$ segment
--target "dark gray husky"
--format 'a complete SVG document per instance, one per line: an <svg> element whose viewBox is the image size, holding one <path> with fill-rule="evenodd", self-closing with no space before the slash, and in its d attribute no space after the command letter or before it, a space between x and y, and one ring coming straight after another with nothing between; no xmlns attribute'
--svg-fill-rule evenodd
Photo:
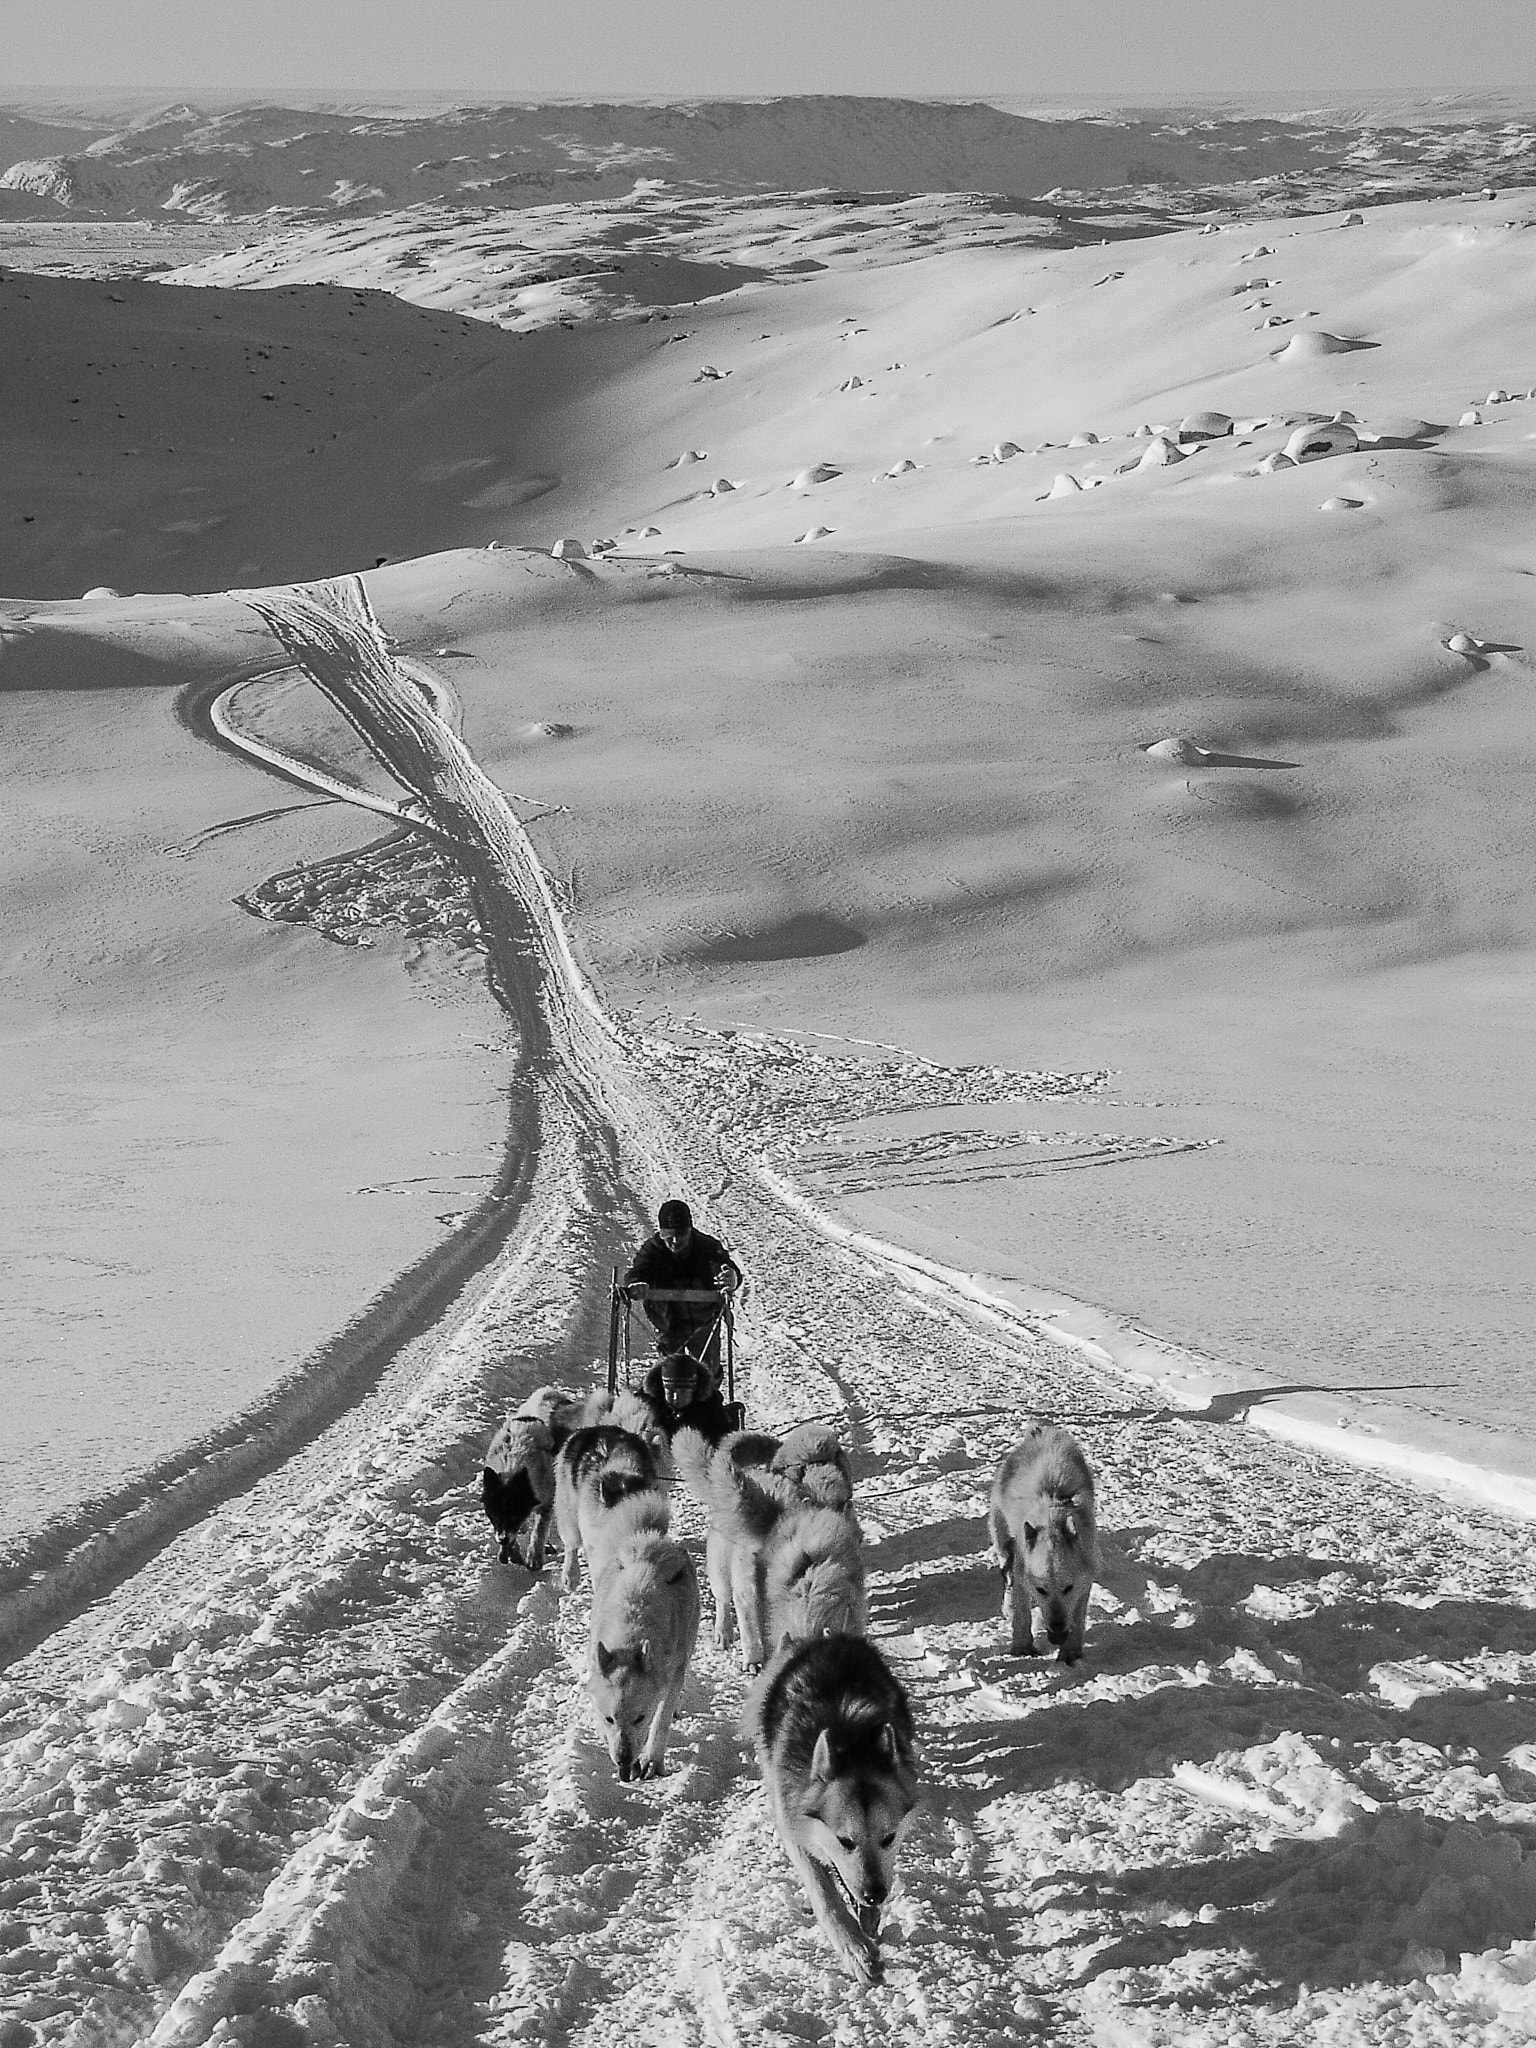
<svg viewBox="0 0 1536 2048"><path fill-rule="evenodd" d="M773 1659L748 1697L742 1728L754 1743L778 1834L809 1897L817 1921L844 1966L863 1983L873 1982L880 1972L879 1935L881 1913L894 1881L897 1852L917 1799L911 1711L905 1692L876 1649L861 1637L834 1636L787 1644Z"/></svg>

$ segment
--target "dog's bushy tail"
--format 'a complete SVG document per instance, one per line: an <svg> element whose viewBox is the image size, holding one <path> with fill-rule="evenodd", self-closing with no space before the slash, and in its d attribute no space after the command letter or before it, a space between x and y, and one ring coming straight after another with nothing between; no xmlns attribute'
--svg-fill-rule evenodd
<svg viewBox="0 0 1536 2048"><path fill-rule="evenodd" d="M652 1488L628 1493L608 1508L609 1529L615 1550L645 1533L667 1535L670 1525L670 1503L666 1495L657 1489Z"/></svg>
<svg viewBox="0 0 1536 2048"><path fill-rule="evenodd" d="M772 1465L782 1447L779 1439L769 1433L742 1430L729 1433L722 1441L720 1448L727 1454L732 1465L739 1469Z"/></svg>
<svg viewBox="0 0 1536 2048"><path fill-rule="evenodd" d="M566 1388L547 1383L530 1393L516 1412L518 1419L536 1420L549 1429L558 1443L583 1418L584 1396Z"/></svg>
<svg viewBox="0 0 1536 2048"><path fill-rule="evenodd" d="M557 1446L553 1432L543 1419L510 1413L498 1428L487 1447L483 1462L486 1469L507 1476L530 1457L539 1454L552 1455Z"/></svg>
<svg viewBox="0 0 1536 2048"><path fill-rule="evenodd" d="M605 1582L610 1574L622 1575L639 1567L649 1567L659 1581L669 1585L696 1577L693 1560L685 1546L664 1530L646 1526L628 1534L612 1553L604 1574Z"/></svg>
<svg viewBox="0 0 1536 2048"><path fill-rule="evenodd" d="M804 1499L819 1509L826 1509L853 1520L852 1509L853 1488L845 1466L833 1463L814 1463L804 1468L795 1483Z"/></svg>
<svg viewBox="0 0 1536 2048"><path fill-rule="evenodd" d="M792 1481L765 1470L738 1469L727 1459L717 1459L713 1467L710 1512L712 1524L730 1536L731 1540L759 1544L765 1540L785 1513L795 1511L804 1499Z"/></svg>
<svg viewBox="0 0 1536 2048"><path fill-rule="evenodd" d="M815 1509L793 1515L770 1551L768 1589L774 1638L782 1642L787 1637L804 1640L823 1635L866 1635L867 1613L863 1563L858 1538L845 1517L833 1511Z"/></svg>
<svg viewBox="0 0 1536 2048"><path fill-rule="evenodd" d="M639 1437L650 1446L655 1454L659 1474L665 1477L673 1476L674 1464L669 1433L653 1405L645 1396L630 1389L621 1389L613 1396L609 1420Z"/></svg>
<svg viewBox="0 0 1536 2048"><path fill-rule="evenodd" d="M809 1562L793 1583L782 1591L772 1604L773 1630L778 1640L807 1640L821 1637L866 1635L868 1623L866 1594L862 1582L849 1576L835 1559L824 1558Z"/></svg>
<svg viewBox="0 0 1536 2048"><path fill-rule="evenodd" d="M798 1425L783 1441L773 1460L773 1468L799 1480L809 1467L834 1466L846 1477L850 1477L850 1466L846 1451L834 1430L826 1424L811 1422Z"/></svg>
<svg viewBox="0 0 1536 2048"><path fill-rule="evenodd" d="M689 1426L678 1430L672 1441L672 1455L677 1473L689 1494L702 1505L709 1507L712 1502L711 1477L716 1450L700 1432Z"/></svg>

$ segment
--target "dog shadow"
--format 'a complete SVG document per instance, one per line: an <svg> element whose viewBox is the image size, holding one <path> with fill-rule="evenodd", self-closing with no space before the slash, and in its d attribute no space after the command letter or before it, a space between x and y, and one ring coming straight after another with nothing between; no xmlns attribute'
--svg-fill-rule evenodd
<svg viewBox="0 0 1536 2048"><path fill-rule="evenodd" d="M965 1571L931 1575L900 1586L872 1584L869 1597L872 1634L908 1635L913 1629L937 1629L989 1621L1001 1615L1001 1584L996 1566L979 1560Z"/></svg>
<svg viewBox="0 0 1536 2048"><path fill-rule="evenodd" d="M980 1553L987 1553L989 1538L985 1514L954 1516L903 1532L891 1534L868 1546L868 1561L873 1572L885 1574L948 1558L965 1560L961 1569Z"/></svg>
<svg viewBox="0 0 1536 2048"><path fill-rule="evenodd" d="M1467 1768L1508 1778L1516 1806L1499 1830L1536 1849L1536 1823L1525 1803L1536 1778L1505 1758L1536 1727L1536 1676L1489 1679L1472 1660L1489 1651L1536 1658L1536 1611L1472 1598L1421 1609L1393 1601L1349 1603L1273 1624L1239 1618L1254 1653L1307 1674L1281 1689L1245 1672L1212 1672L1209 1630L1199 1640L1209 1676L1190 1683L1187 1630L1183 1660L1136 1697L1091 1698L1093 1677L1138 1668L1154 1682L1178 1628L1135 1624L1109 1645L1090 1634L1086 1659L1069 1673L1045 1666L1046 1688L1017 1696L1017 1710L941 1723L923 1731L933 1804L975 1822L1000 1799L1076 1782L1113 1794L1270 1740L1281 1727L1354 1770L1348 1781L1372 1792L1371 1751L1419 1744L1452 1751ZM1491 1881L1444 1820L1384 1790L1382 1812L1358 1814L1325 1840L1305 1834L1310 1818L1298 1809L1294 1835L1256 1822L1257 1842L1236 1854L1111 1870L1036 1866L1030 1894L1053 1915L1115 1925L1075 1979L1079 1987L1112 1970L1169 1970L1176 1985L1181 1963L1204 1951L1241 1952L1258 1994L1292 2004L1301 1985L1343 1985L1397 1974L1415 1943L1454 1955L1529 1936L1536 1921L1536 1883ZM1028 1900L998 1918L995 1935L1026 1973L1035 1954ZM996 1662L1029 1676L1030 1661L1000 1656ZM1070 1929L1055 1946L1075 1946L1081 1937ZM1236 1576L1240 1584L1256 1561L1243 1558ZM1267 1573L1293 1560L1257 1560ZM1186 1576L1229 1564L1215 1558Z"/></svg>
<svg viewBox="0 0 1536 2048"><path fill-rule="evenodd" d="M1356 1560L1320 1559L1309 1554L1217 1551L1190 1566L1171 1565L1160 1558L1143 1563L1138 1548L1165 1533L1150 1524L1099 1531L1101 1566L1098 1583L1126 1604L1135 1604L1151 1580L1176 1586L1188 1602L1203 1607L1238 1607L1260 1588L1285 1588L1341 1576L1353 1579L1362 1587L1373 1585L1380 1574L1370 1563Z"/></svg>

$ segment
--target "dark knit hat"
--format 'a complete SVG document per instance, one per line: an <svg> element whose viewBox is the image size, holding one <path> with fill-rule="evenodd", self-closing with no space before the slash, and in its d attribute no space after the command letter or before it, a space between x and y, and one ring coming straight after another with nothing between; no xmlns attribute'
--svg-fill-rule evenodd
<svg viewBox="0 0 1536 2048"><path fill-rule="evenodd" d="M661 1230L683 1230L692 1226L692 1213L686 1202L674 1198L663 1202L658 1213L658 1225Z"/></svg>

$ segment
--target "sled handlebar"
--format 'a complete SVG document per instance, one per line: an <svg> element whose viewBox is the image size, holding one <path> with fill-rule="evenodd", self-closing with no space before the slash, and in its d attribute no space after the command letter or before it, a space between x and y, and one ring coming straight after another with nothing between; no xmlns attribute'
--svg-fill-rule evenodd
<svg viewBox="0 0 1536 2048"><path fill-rule="evenodd" d="M649 1302L707 1304L717 1306L730 1298L723 1289L670 1289L657 1287L643 1282L620 1284L619 1291L627 1297L631 1284L644 1286L646 1290L644 1299Z"/></svg>

